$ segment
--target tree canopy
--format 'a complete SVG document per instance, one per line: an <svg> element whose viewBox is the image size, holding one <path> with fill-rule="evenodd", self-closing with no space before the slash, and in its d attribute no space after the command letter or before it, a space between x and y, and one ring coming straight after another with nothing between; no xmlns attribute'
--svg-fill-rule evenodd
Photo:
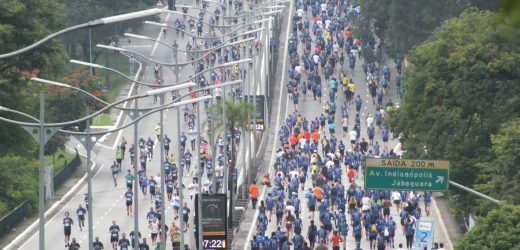
<svg viewBox="0 0 520 250"><path fill-rule="evenodd" d="M516 204L520 204L520 181L520 172L518 168L520 165L520 117L509 121L507 121L501 125L500 130L495 134L491 135L492 146L490 150L491 158L490 162L484 162L479 165L481 172L477 181L476 188L482 192L494 194L498 199L505 200Z"/></svg>
<svg viewBox="0 0 520 250"><path fill-rule="evenodd" d="M455 247L455 249L462 250L471 250L475 249L486 250L516 250L520 249L520 227L520 206L508 205L504 205L489 212L487 216L477 220L475 227L465 234Z"/></svg>
<svg viewBox="0 0 520 250"><path fill-rule="evenodd" d="M373 40L372 34L382 40L385 53L394 58L405 56L410 49L414 46L428 39L436 28L445 20L455 17L465 9L471 6L486 10L498 8L498 1L476 0L461 0L457 1L449 0L439 0L435 1L425 0L407 1L409 0L391 0L387 1L369 0L360 1L360 5L363 17L359 25L360 29L359 33L362 40L368 42Z"/></svg>
<svg viewBox="0 0 520 250"><path fill-rule="evenodd" d="M83 56L88 55L88 30L83 30L52 40L33 50L14 57L0 60L0 105L39 117L38 93L43 90L46 95L46 107L45 120L52 122L72 120L84 115L87 106L94 109L98 105L92 99L73 91L32 83L29 77L36 76L72 84L99 96L99 80L94 76L81 72L77 75L70 65L65 64L68 56L74 58L78 46ZM62 1L58 0L10 0L0 2L0 53L4 54L26 47L59 30L98 18L116 15L148 8L157 4L155 0L124 1L114 0ZM20 127L4 122L0 122L0 173L4 181L0 188L0 216L27 198L33 206L38 206L36 201L37 191L33 186L37 181L37 165L33 161L37 156L37 145L32 137ZM93 43L108 43L124 32L126 28L139 22L135 21L109 25L92 29ZM50 154L63 147L68 138L63 134L57 134L46 145L44 154ZM29 121L25 118L8 112L0 112L0 116L18 120ZM64 40L67 46L62 46Z"/></svg>
<svg viewBox="0 0 520 250"><path fill-rule="evenodd" d="M39 90L30 84L24 76L37 73L44 75L52 74L61 67L63 54L55 41L51 41L36 49L18 56L0 61L0 105L35 115L39 103L34 101ZM41 39L59 28L60 13L63 6L54 0L30 0L24 1L15 0L11 1L0 1L0 44L0 53L5 53L17 50L27 46ZM24 130L16 126L1 122L0 127L0 155L17 154L32 157L35 147L33 140ZM3 113L2 116L15 117L8 113Z"/></svg>
<svg viewBox="0 0 520 250"><path fill-rule="evenodd" d="M436 30L432 38L416 47L408 56L412 66L406 74L406 82L402 84L406 91L401 107L390 119L391 125L395 131L404 133L405 146L409 157L450 160L451 164L450 179L471 187L479 181L510 179L518 174L518 170L512 167L517 158L512 158L511 154L516 153L510 148L504 149L516 141L504 141L503 138L512 134L507 130L514 130L514 124L506 124L511 120L520 116L520 87L518 83L520 79L520 47L516 42L520 37L520 30L512 31L500 15L490 12L471 9L463 13L457 18L446 22ZM492 196L503 190L503 186L492 185L488 190ZM463 196L466 211L472 207L467 204L474 204L473 197ZM495 168L492 172L499 175L492 177L480 175L483 168L489 173L490 169ZM496 161L501 161L501 165L495 165ZM427 149L427 155L423 149L425 145ZM488 164L495 167L482 167ZM503 124L502 132L498 132Z"/></svg>

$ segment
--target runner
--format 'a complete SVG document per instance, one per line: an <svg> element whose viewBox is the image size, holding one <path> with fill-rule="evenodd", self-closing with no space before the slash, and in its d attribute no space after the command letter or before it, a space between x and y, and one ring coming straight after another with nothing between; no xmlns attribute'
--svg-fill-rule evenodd
<svg viewBox="0 0 520 250"><path fill-rule="evenodd" d="M99 237L97 236L96 235L95 240L93 243L93 249L96 250L103 250L104 248L104 247L103 243L99 241Z"/></svg>
<svg viewBox="0 0 520 250"><path fill-rule="evenodd" d="M68 249L71 250L79 250L80 246L80 244L76 242L76 238L72 238L72 242L70 244Z"/></svg>
<svg viewBox="0 0 520 250"><path fill-rule="evenodd" d="M72 219L72 218L69 217L69 212L65 212L64 215L65 216L63 220L64 231L64 235L65 247L68 247L70 242L70 238L72 227L72 226L74 223Z"/></svg>
<svg viewBox="0 0 520 250"><path fill-rule="evenodd" d="M82 228L85 227L85 214L88 212L82 207L81 203L76 211L78 218L78 223L80 230L81 232L82 230Z"/></svg>
<svg viewBox="0 0 520 250"><path fill-rule="evenodd" d="M120 227L117 225L115 219L114 221L113 219L112 224L109 228L110 241L113 249L117 249L117 245L119 241L119 237Z"/></svg>
<svg viewBox="0 0 520 250"><path fill-rule="evenodd" d="M126 177L125 175L126 185L127 189L130 189L131 190L133 186L133 182L135 178L136 177L132 174L130 168L127 172Z"/></svg>
<svg viewBox="0 0 520 250"><path fill-rule="evenodd" d="M111 167L113 180L114 182L114 186L117 187L117 175L119 172L119 167L117 163L117 162L114 161L113 165Z"/></svg>
<svg viewBox="0 0 520 250"><path fill-rule="evenodd" d="M118 241L118 245L120 248L120 250L129 250L130 246L131 245L129 240L127 239L126 238L126 234L124 233L122 233L122 238Z"/></svg>
<svg viewBox="0 0 520 250"><path fill-rule="evenodd" d="M127 188L127 190L124 194L125 199L126 203L127 216L131 216L132 214L133 195L133 193L131 188Z"/></svg>

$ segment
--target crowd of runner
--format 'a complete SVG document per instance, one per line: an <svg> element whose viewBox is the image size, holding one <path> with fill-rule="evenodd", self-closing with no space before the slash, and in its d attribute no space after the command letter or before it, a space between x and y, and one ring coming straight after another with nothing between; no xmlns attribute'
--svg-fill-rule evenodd
<svg viewBox="0 0 520 250"><path fill-rule="evenodd" d="M364 44L353 36L349 21L359 16L359 10L345 1L296 0L288 44L290 64L287 92L294 106L294 112L290 113L278 131L280 147L272 170L263 177L261 183L268 186L267 196L257 204L258 188L255 183L249 188L254 196L253 207L260 210L256 226L257 231L250 243L251 249L273 250L278 249L347 249L347 236L354 239L356 249L360 249L362 239L369 241L370 249L383 250L398 247L402 249L413 249L416 223L426 212L428 216L432 193L395 190L368 190L361 187L366 159L370 157L389 158L399 157L389 143L393 133L384 120L397 107L388 96L391 81L398 96L402 95L401 82L401 59L395 60L397 75L392 80L390 67L386 65L379 66L374 63L362 63L365 82L354 83L353 79L356 62L362 59L362 51L370 49L374 45ZM298 106L301 100L314 102L323 105L323 112L316 116ZM355 91L361 88L368 89L371 105ZM393 239L398 234L404 235L407 242L397 242ZM365 102L369 107L362 109ZM381 138L381 144L375 137Z"/></svg>
<svg viewBox="0 0 520 250"><path fill-rule="evenodd" d="M253 206L259 209L256 232L250 243L251 249L288 249L346 249L347 236L354 239L356 249L360 249L361 240L369 240L371 249L384 250L405 244L406 249L412 249L416 223L424 213L428 216L431 193L394 190L365 190L361 184L366 158L373 157L389 158L398 157L389 143L393 133L384 120L398 106L386 97L392 88L401 97L401 60L396 60L397 75L392 79L390 67L361 62L366 81L354 83L353 78L357 61L362 60L362 50L372 49L373 44L364 44L351 33L350 20L358 18L360 12L346 1L334 0L295 0L296 11L292 19L288 47L290 69L288 73L287 91L294 108L278 131L280 146L271 172L262 177L261 183L270 187L267 197L257 204L258 189L254 183L250 190L254 195ZM240 135L227 132L227 138L218 137L217 152L211 152L206 138L200 137L200 148L196 149L196 105L183 109L184 125L187 129L178 140L181 148L180 162L185 174L194 176L191 184L179 183L176 152L170 152L171 139L166 134L160 142L160 125L155 128L157 139L150 137L140 137L137 145L128 147L124 136L116 150L116 159L111 167L115 188L120 173L133 162L123 165L126 150L132 159L139 152L137 176L129 169L124 177L126 185L124 197L127 216L131 216L134 199L133 184L136 177L143 197L150 200L151 206L146 218L151 237L148 242L155 246L159 244L161 232L160 224L161 216L161 194L165 191L175 217L182 216L184 231L173 221L166 229L175 249L181 249L177 244L179 235L192 230L191 211L187 202L192 202L200 184L204 193L221 192L224 167L224 153L233 140L240 141ZM262 48L258 41L219 50L209 53L202 51L221 44L213 29L203 32L204 11L197 20L186 15L175 20L176 33L182 37L188 32L192 35L186 43L186 61L196 60L201 53L205 59L193 64L195 74L218 63L238 60L248 54L253 55ZM218 84L225 81L244 78L247 73L246 67L235 66L209 71L209 79L202 75L194 79L200 87ZM129 249L135 236L140 238L142 233L120 228L114 220L107 232L112 248ZM163 146L166 158L161 160L165 175L166 190L160 190L160 174L153 175L147 169L147 162L152 161L155 143ZM70 235L74 221L66 211L63 221L66 247L78 250L79 244ZM323 106L323 113L312 115L299 107L300 101L310 101ZM198 150L202 169L206 169L206 181L201 183L191 162ZM365 116L362 105L370 105L355 91L361 87L369 90L371 104ZM80 205L76 212L80 231L84 226L86 209ZM216 7L214 15L207 15L210 24L219 23L220 10ZM188 190L190 199L181 204L179 197L179 189ZM394 242L395 234L404 234L407 242ZM146 238L142 238L138 249L149 249ZM233 88L234 98L241 98L241 87ZM103 249L103 244L96 236L95 249ZM161 81L158 67L154 67L156 81ZM216 96L222 96L222 89L215 89ZM177 98L179 94L174 92L171 99ZM199 40L193 36L206 37ZM179 48L176 41L172 47ZM422 198L424 206L419 204ZM205 111L209 104L205 103Z"/></svg>
<svg viewBox="0 0 520 250"><path fill-rule="evenodd" d="M123 194L125 212L129 219L133 218L134 196L134 184L136 177L141 195L139 202L146 198L150 203L150 208L145 217L149 234L134 233L133 228L121 228L114 219L107 231L107 236L95 237L94 249L104 249L103 240L105 238L112 248L124 250L134 248L134 236L139 238L138 250L160 249L161 231L160 223L162 219L161 208L166 205L166 211L173 211L174 221L166 224L166 236L174 249L180 249L180 236L194 231L194 212L190 208L193 204L200 185L203 193L215 193L222 192L223 184L225 152L230 155L230 146L233 139L237 146L241 138L240 129L228 130L225 138L221 133L216 139L216 149L213 153L209 146L209 126L211 119L208 100L204 102L204 108L199 108L209 122L201 130L208 132L205 138L197 129L197 104L187 105L183 108L182 132L178 144L180 148L180 164L185 176L193 176L191 183L180 183L177 150L171 150L172 139L165 133L161 140L161 128L159 124L155 127L154 136L140 136L137 145L129 144L123 135L115 151L115 159L110 168L115 189L122 172L126 172L123 176L126 187ZM197 89L239 79L243 79L252 65L235 65L206 70L219 64L235 61L258 54L261 47L259 39L211 50L220 46L230 37L234 40L256 37L255 33L244 35L238 35L219 37L213 25L219 24L222 13L227 11L225 5L209 6L207 1L197 1L200 8L198 18L187 14L187 8L182 8L183 16L175 19L174 24L177 39L173 43L173 58L180 51L186 55L181 61L192 61L193 72L197 77L188 76L188 80L198 83ZM85 194L85 205L79 205L75 215L65 212L63 220L65 239L65 247L74 250L80 247L76 239L71 236L76 216L81 232L85 226L84 222L87 215L88 198ZM164 171L165 190L161 190L160 185L161 178L160 170L147 164L155 157L156 145L163 148L165 158L161 160ZM200 95L214 95L221 98L224 93L222 88L216 88L212 91L194 92L189 97L196 98ZM155 82L160 85L163 81L159 64L153 66ZM229 91L230 98L241 98L241 87L238 85ZM239 11L243 6L242 1L229 1L229 8ZM133 159L138 153L138 174L133 173ZM197 155L197 151L203 173L198 173L199 166L194 166L193 162ZM243 28L243 32L257 28L255 23ZM130 59L131 73L133 75L135 59L132 55ZM178 91L173 91L170 99L175 100L180 96ZM179 190L185 190L184 201L181 205ZM176 221L182 215L183 232ZM186 48L179 48L179 41L185 40ZM166 192L166 204L162 204L162 192ZM200 149L196 145L196 138L200 134ZM167 27L162 27L163 35L167 35ZM154 96L154 104L159 99ZM187 91L192 91L196 88L191 88ZM203 56L202 60L195 61Z"/></svg>

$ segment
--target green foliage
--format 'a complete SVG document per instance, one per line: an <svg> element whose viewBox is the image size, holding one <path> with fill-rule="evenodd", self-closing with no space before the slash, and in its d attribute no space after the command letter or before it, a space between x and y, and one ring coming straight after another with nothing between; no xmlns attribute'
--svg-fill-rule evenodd
<svg viewBox="0 0 520 250"><path fill-rule="evenodd" d="M254 108L252 104L247 102L243 101L234 102L233 100L228 100L224 101L218 101L214 108L216 119L216 127L222 127L223 124L224 110L225 107L225 116L227 123L228 128L236 126L241 129L248 130L250 129L250 123L251 119L248 117L248 113L252 116Z"/></svg>
<svg viewBox="0 0 520 250"><path fill-rule="evenodd" d="M122 14L154 7L157 1L153 0L122 1L120 0L68 0L64 2L67 9L66 15L62 21L69 26L76 25L100 18ZM127 29L131 27L136 28L142 26L142 21L136 20L131 21L100 26L92 29L91 32L92 44L109 44L113 41L117 41L119 36ZM82 60L89 61L89 31L86 30L66 36L71 58L76 58L76 52L81 52ZM93 50L93 62L104 50ZM80 51L78 47L82 49Z"/></svg>
<svg viewBox="0 0 520 250"><path fill-rule="evenodd" d="M483 178L480 174L482 168L489 172L489 166L498 167L491 160L495 157L502 158L496 153L509 155L497 170L503 175L511 175L506 179L512 181L519 172L513 168L513 162L519 159L510 157L516 152L498 145L491 151L492 142L507 145L500 136L493 137L503 123L518 115L520 110L519 84L520 76L520 47L516 42L520 37L520 30L511 31L500 15L485 11L468 10L457 18L446 22L436 31L430 40L419 45L410 53L409 59L413 66L406 74L407 81L402 85L406 90L401 108L390 117L390 123L395 132L403 132L408 157L415 158L445 159L451 162L450 179L471 187L477 179L503 181L496 177ZM470 210L473 197L459 197L467 205L461 208L465 211ZM491 197L507 187L492 185ZM422 149L427 146L427 155ZM509 135L507 131L501 134Z"/></svg>
<svg viewBox="0 0 520 250"><path fill-rule="evenodd" d="M24 200L29 200L33 204L37 204L37 193L38 171L38 166L37 162L29 160L25 158L17 156L0 157L0 177L3 181L0 184L0 201L5 203L10 208L14 207Z"/></svg>
<svg viewBox="0 0 520 250"><path fill-rule="evenodd" d="M496 9L498 5L496 1L479 0L461 0L457 1L449 0L439 0L435 1L425 0L407 1L409 0L392 0L388 1L368 0L360 2L363 18L359 26L361 40L369 42L372 38L364 33L372 33L383 41L383 47L388 55L392 58L396 58L404 55L417 44L428 39L436 28L444 21L456 16L468 7L473 6L483 9Z"/></svg>
<svg viewBox="0 0 520 250"><path fill-rule="evenodd" d="M251 123L250 125L251 120L248 114L251 115L253 114L254 108L252 104L244 101L238 101L228 100L224 101L218 101L216 105L212 107L214 109L215 117L215 128L222 128L224 119L226 120L227 127L222 129L228 129L234 139L235 130L240 129L246 131L250 130ZM231 163L230 165L234 167L237 149L235 145L235 141L233 138L231 145ZM224 109L225 111L225 117L224 114Z"/></svg>
<svg viewBox="0 0 520 250"><path fill-rule="evenodd" d="M39 48L21 55L0 61L0 105L35 115L38 107L37 96L38 90L28 84L27 76L39 73L43 75L54 74L60 67L62 60L60 48L52 41ZM62 5L54 0L14 0L10 1L0 1L0 49L0 53L6 53L20 49L29 45L58 29ZM36 145L31 136L17 126L0 122L0 156L13 154L33 157ZM2 116L14 119L23 119L18 116L2 111Z"/></svg>
<svg viewBox="0 0 520 250"><path fill-rule="evenodd" d="M501 0L501 5L503 12L507 17L507 18L511 20L514 26L519 27L520 25L520 1L514 0Z"/></svg>
<svg viewBox="0 0 520 250"><path fill-rule="evenodd" d="M520 249L520 228L520 206L508 205L502 205L497 209L490 211L486 217L477 220L476 226L462 237L455 247L455 249L462 250L478 249L485 250L505 250Z"/></svg>
<svg viewBox="0 0 520 250"><path fill-rule="evenodd" d="M519 181L520 177L518 166L520 166L520 117L503 123L498 133L491 136L492 145L491 149L492 161L482 163L479 165L482 171L477 181L479 184L475 187L482 192L496 194L498 199L506 200L515 204L520 204L520 198L518 194L520 193L520 185Z"/></svg>

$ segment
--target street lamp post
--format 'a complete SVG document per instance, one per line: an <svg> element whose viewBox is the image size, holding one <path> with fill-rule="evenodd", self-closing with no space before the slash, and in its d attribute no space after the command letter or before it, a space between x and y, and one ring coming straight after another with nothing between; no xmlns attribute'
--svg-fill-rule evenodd
<svg viewBox="0 0 520 250"><path fill-rule="evenodd" d="M44 185L44 147L46 143L58 129L54 128L45 128L44 124L44 94L40 92L40 122L38 128L28 126L24 126L24 129L28 131L39 144L39 192L39 250L45 250L45 223L44 212L45 208ZM64 29L54 33L44 38L29 46L15 51L3 54L0 54L0 59L5 59L25 53L32 50L57 37L70 32L81 29L130 20L149 16L158 14L163 11L160 9L151 9L147 10L130 13L98 19Z"/></svg>
<svg viewBox="0 0 520 250"><path fill-rule="evenodd" d="M4 54L0 54L0 59L4 59L8 58L25 53L36 48L53 39L57 37L76 30L109 24L113 23L126 21L140 18L159 14L164 11L161 9L156 8L152 9L124 14L108 17L90 21L89 22L63 29L48 36L29 46L9 53Z"/></svg>

